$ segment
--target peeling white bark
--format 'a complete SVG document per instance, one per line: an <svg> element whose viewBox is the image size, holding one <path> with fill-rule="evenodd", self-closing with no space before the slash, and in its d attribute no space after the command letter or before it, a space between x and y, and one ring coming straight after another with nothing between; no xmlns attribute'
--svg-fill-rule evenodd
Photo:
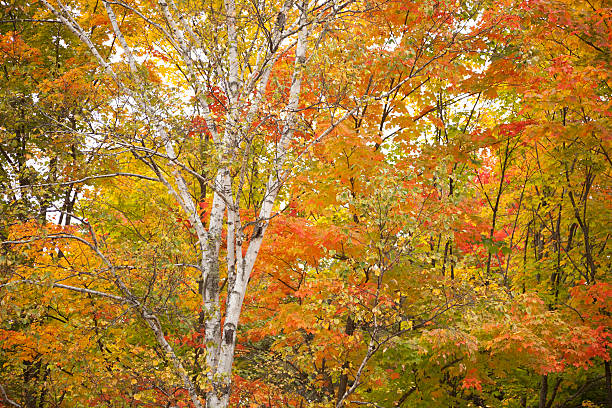
<svg viewBox="0 0 612 408"><path fill-rule="evenodd" d="M231 386L231 374L236 342L236 332L249 278L255 264L272 211L281 186L281 181L283 177L283 167L287 153L287 148L295 130L296 114L300 98L302 69L306 54L308 31L306 20L307 1L303 1L301 5L300 24L301 28L298 39L295 55L295 63L289 97L289 102L284 113L284 128L276 152L274 163L274 172L270 175L266 188L265 196L258 218L259 222L258 231L250 241L245 257L241 256L241 245L236 245L240 250L240 255L235 256L240 259L232 284L228 289L225 318L221 338L218 362L214 387L215 392L210 394L207 403L209 408L226 407L228 403ZM232 211L231 219L233 224L239 216L236 212Z"/></svg>
<svg viewBox="0 0 612 408"><path fill-rule="evenodd" d="M256 53L243 58L236 0L224 0L225 31L226 37L225 52L221 54L217 45L207 51L209 59L225 63L225 69L216 68L216 73L226 72L224 81L228 99L228 106L222 136L216 126L214 117L204 97L210 91L193 58L193 48L198 46L196 33L172 0L158 0L159 9L166 23L166 28L146 19L145 13L135 12L159 30L181 57L188 86L194 90L195 97L217 149L219 165L212 183L213 199L207 227L202 221L183 175L187 167L181 163L163 118L155 110L141 83L137 62L112 9L122 4L103 0L113 31L122 49L136 87L128 86L101 55L89 37L63 5L54 8L47 0L42 0L48 9L86 44L102 68L116 83L120 91L134 101L137 112L148 120L166 152L164 165L170 170L170 178L154 163L150 167L180 205L196 232L201 253L200 269L202 274L202 303L206 349L207 377L213 388L206 396L206 407L211 408L227 408L231 388L231 377L239 320L248 284L282 185L288 174L286 167L289 146L295 131L309 36L313 25L320 23L319 17L310 15L308 0L285 0L276 12L276 22L266 37L255 37L251 49ZM274 65L288 48L296 52L287 103L280 115L282 126L281 136L275 148L272 168L267 177L264 198L255 221L255 232L249 239L245 238L240 212L240 199L245 179L245 170L251 153L251 129L262 108L265 92ZM159 319L133 296L119 279L117 284L123 296L134 304L183 382L195 406L202 407L200 399L179 358L165 338ZM227 226L227 298L221 327L223 307L220 303L220 254L224 221ZM238 179L230 172L236 162L241 165ZM251 57L256 61L249 74L243 72ZM321 3L313 4L318 11L326 9Z"/></svg>

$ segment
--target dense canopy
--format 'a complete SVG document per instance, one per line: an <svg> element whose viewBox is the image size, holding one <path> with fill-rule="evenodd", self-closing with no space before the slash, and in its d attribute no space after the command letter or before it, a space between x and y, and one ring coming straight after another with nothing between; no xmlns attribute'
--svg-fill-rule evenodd
<svg viewBox="0 0 612 408"><path fill-rule="evenodd" d="M0 406L5 407L383 408L404 407L612 407L612 87L612 7L601 0L0 0Z"/></svg>

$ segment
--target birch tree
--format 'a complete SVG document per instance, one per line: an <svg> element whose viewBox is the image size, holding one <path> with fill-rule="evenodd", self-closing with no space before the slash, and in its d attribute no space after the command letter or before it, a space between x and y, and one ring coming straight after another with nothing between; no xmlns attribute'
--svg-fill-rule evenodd
<svg viewBox="0 0 612 408"><path fill-rule="evenodd" d="M148 127L151 138L111 138L110 143L125 149L147 166L154 176L131 175L157 181L163 184L187 217L197 236L200 255L201 293L206 353L206 373L210 387L205 398L207 407L224 407L228 405L237 329L247 285L270 220L279 209L279 193L290 172L288 168L289 147L301 126L300 111L303 73L309 63L309 54L316 53L333 26L348 14L358 12L360 8L352 2L289 0L277 3L224 1L221 6L213 2L198 8L189 3L161 0L155 3L143 2L101 1L106 13L109 40L115 47L107 58L93 39L94 29L87 30L79 20L83 12L78 5L42 0L49 11L77 36L95 58L103 75L110 79L126 109ZM134 31L142 28L154 32L155 51L170 56L181 77L172 85L184 92L182 97L194 100L193 109L198 111L211 138L207 169L193 169L185 162L180 136L173 133L175 117L164 106L165 97L158 88L154 89L147 83L146 66L142 62L143 45ZM268 162L260 160L267 180L253 218L245 221L242 201L253 154L253 146L266 115L273 118L279 135L275 140L263 142ZM181 360L166 339L159 318L133 294L117 273L115 282L122 295L139 313L150 329L188 391L195 407L202 407L203 403ZM293 61L286 85L289 93L281 105L266 97L275 64L289 55ZM200 217L198 205L188 185L192 176L198 180L203 190L212 190L212 208L205 221ZM224 97L225 108L222 116L212 111L210 96L219 89ZM223 285L228 292L223 305L221 300L220 269L227 271L227 280ZM225 259L220 259L224 228L227 234ZM140 28L121 23L127 14L139 24ZM323 138L342 118L338 118L316 138ZM91 248L103 260L104 255L96 244ZM351 110L344 110L342 116L347 117ZM156 150L156 146L163 147L163 153Z"/></svg>

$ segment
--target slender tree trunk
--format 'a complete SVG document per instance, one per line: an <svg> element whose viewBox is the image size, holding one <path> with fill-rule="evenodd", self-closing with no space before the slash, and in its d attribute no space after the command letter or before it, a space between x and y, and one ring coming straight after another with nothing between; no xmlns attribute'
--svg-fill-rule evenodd
<svg viewBox="0 0 612 408"><path fill-rule="evenodd" d="M546 375L542 375L541 378L541 382L539 398L539 403L538 408L546 408L547 395L548 391L548 376Z"/></svg>
<svg viewBox="0 0 612 408"><path fill-rule="evenodd" d="M607 398L608 408L612 408L612 376L610 362L604 362L605 376L605 383Z"/></svg>
<svg viewBox="0 0 612 408"><path fill-rule="evenodd" d="M345 361L342 367L343 370L339 380L338 390L337 397L337 404L343 396L346 392L347 387L348 383L348 374L345 372L349 369L350 365L349 361ZM355 325L353 319L349 316L346 323L345 330L345 334L350 335L354 334Z"/></svg>
<svg viewBox="0 0 612 408"><path fill-rule="evenodd" d="M509 151L510 139L508 139L505 149L504 154L504 159L501 166L500 180L495 200L495 203L492 209L493 212L492 217L492 223L490 231L489 239L492 240L495 232L497 219L498 216L500 200L503 192L503 184L505 180L505 176L508 164L509 157L511 152ZM492 255L491 250L489 250L486 267L486 274L488 280L490 274Z"/></svg>

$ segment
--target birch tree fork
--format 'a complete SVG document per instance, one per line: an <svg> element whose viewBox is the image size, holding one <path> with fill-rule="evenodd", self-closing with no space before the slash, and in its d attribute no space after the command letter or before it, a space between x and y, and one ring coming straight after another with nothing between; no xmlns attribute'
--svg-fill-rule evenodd
<svg viewBox="0 0 612 408"><path fill-rule="evenodd" d="M247 286L270 219L274 215L280 190L287 173L288 148L297 130L303 71L307 63L307 51L321 44L328 27L350 10L351 1L340 5L333 1L286 0L278 5L258 2L236 4L235 0L226 0L218 11L212 3L209 10L191 10L171 0L148 4L137 2L103 1L110 28L107 35L121 48L112 53L114 61L104 58L92 39L92 34L79 23L79 6L43 1L46 7L87 46L97 61L103 74L111 78L132 114L152 129L153 143L164 147L165 155L154 152L141 141L121 142L156 175L183 210L196 232L201 256L201 290L209 391L206 396L207 407L224 407L228 405L237 329ZM163 106L164 97L160 88L155 90L146 82L142 57L143 47L138 36L125 34L128 27L115 13L128 14L155 33L157 44L183 75L174 86L193 97L194 107L203 118L213 143L207 162L216 163L206 177L183 162L180 151L181 140L172 134L172 117ZM291 54L295 57L289 74L288 97L284 106L274 108L274 118L280 131L277 140L266 141L270 162L267 166L267 181L260 204L252 221L244 220L241 199L253 150L254 132L261 124L261 118L272 103L265 98L275 63ZM158 318L148 311L141 313L163 350L167 353L196 406L201 406L200 397L164 335ZM194 177L213 191L212 206L207 223L201 219L196 202L190 191L186 177ZM223 114L214 114L208 98L219 88L227 99ZM220 303L220 269L227 270L227 294L225 304ZM220 265L220 253L223 243L222 234L226 223L227 233L225 265ZM204 34L208 28L214 30L216 36L211 39Z"/></svg>

